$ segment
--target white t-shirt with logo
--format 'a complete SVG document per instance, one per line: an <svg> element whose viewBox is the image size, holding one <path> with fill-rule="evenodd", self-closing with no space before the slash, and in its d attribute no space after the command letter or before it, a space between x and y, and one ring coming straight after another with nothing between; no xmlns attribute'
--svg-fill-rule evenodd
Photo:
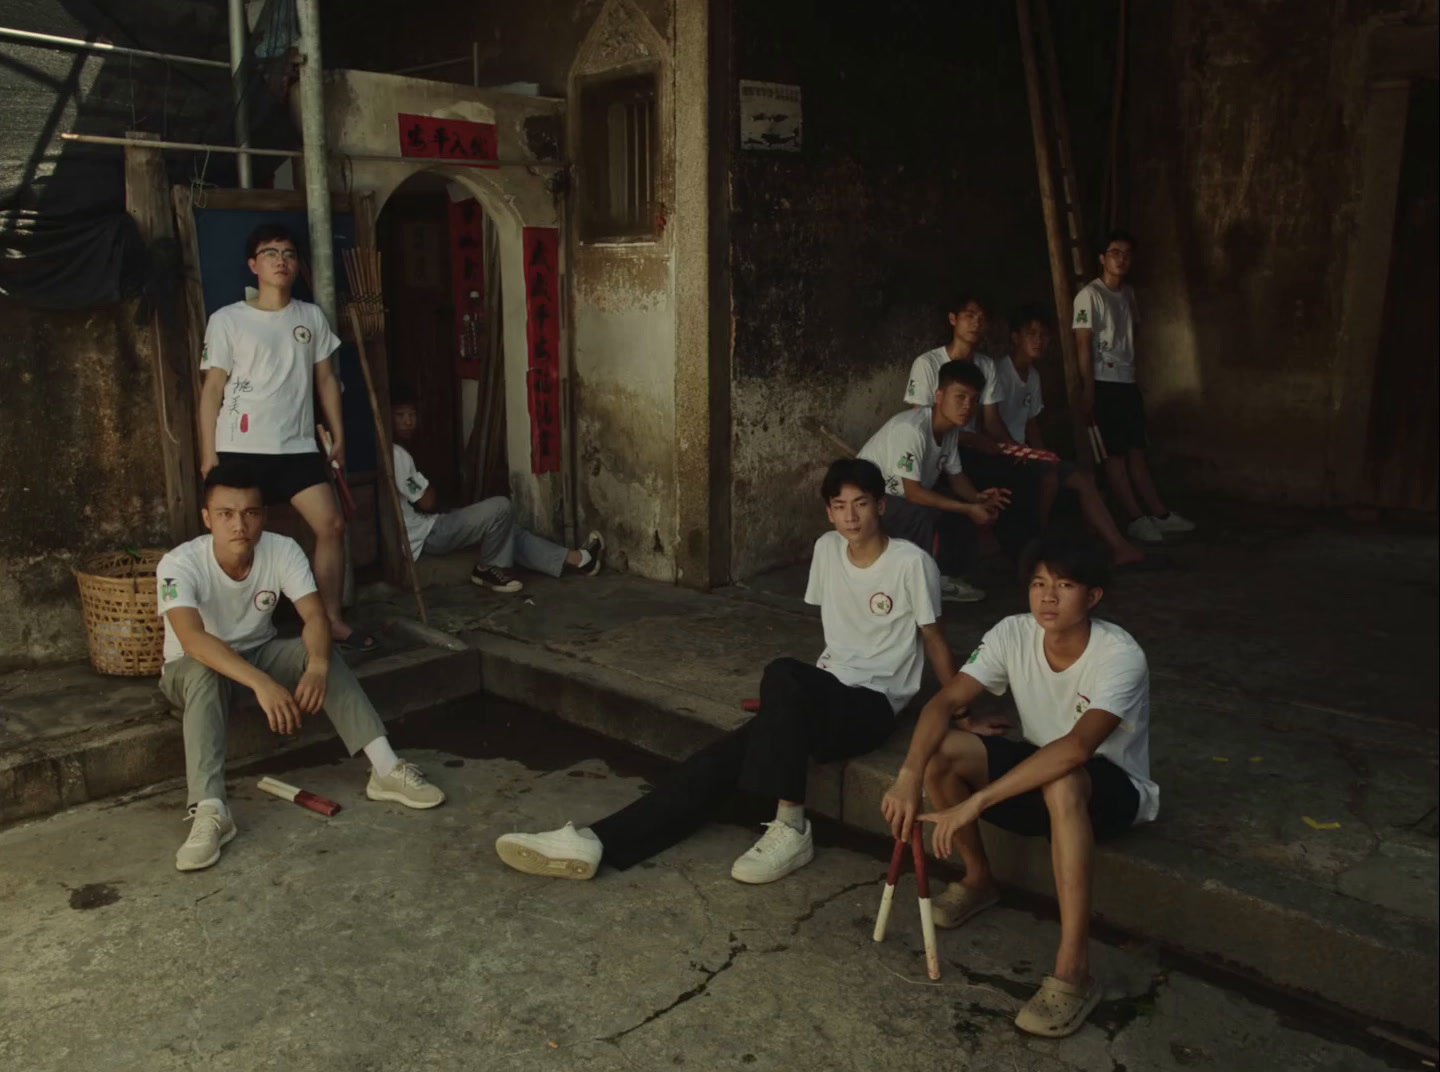
<svg viewBox="0 0 1440 1072"><path fill-rule="evenodd" d="M996 374L1003 392L997 410L1011 438L1017 443L1026 444L1026 430L1028 422L1038 416L1044 408L1039 374L1032 368L1027 379L1022 381L1011 359L1005 356L996 365Z"/></svg>
<svg viewBox="0 0 1440 1072"><path fill-rule="evenodd" d="M921 354L912 364L904 399L907 404L933 407L938 386L938 376L940 368L951 360L946 347L941 346ZM985 374L986 386L977 402L971 420L961 430L968 432L976 431L983 405L998 403L1003 396L997 379L995 364L989 356L976 352L968 358Z"/></svg>
<svg viewBox="0 0 1440 1072"><path fill-rule="evenodd" d="M1074 298L1072 328L1092 330L1092 353L1095 380L1134 384L1136 377L1133 332L1139 317L1133 290L1127 283L1118 291L1112 290L1098 277L1080 290Z"/></svg>
<svg viewBox="0 0 1440 1072"><path fill-rule="evenodd" d="M1008 617L989 630L961 670L994 694L1012 691L1025 739L1040 748L1068 734L1084 712L1093 707L1113 714L1122 721L1094 753L1112 762L1127 774L1140 795L1136 823L1152 821L1158 814L1159 788L1150 778L1149 745L1149 683L1147 659L1137 642L1122 628L1100 619L1091 619L1091 634L1086 650L1074 664L1059 673L1051 669L1043 651L1044 630L1029 613Z"/></svg>
<svg viewBox="0 0 1440 1072"><path fill-rule="evenodd" d="M185 652L166 615L169 610L182 607L198 609L206 631L241 653L257 648L277 635L271 620L280 594L295 602L318 590L305 555L298 543L284 536L264 531L255 546L252 567L244 580L236 581L226 574L215 559L213 535L207 534L180 545L162 557L157 567L158 610L165 619L164 660L168 662L181 658Z"/></svg>
<svg viewBox="0 0 1440 1072"><path fill-rule="evenodd" d="M816 664L847 686L867 688L884 694L898 714L920 689L925 655L919 628L938 621L942 608L939 569L932 557L910 542L892 537L883 553L864 570L850 562L846 540L833 530L820 537L814 545L805 602L820 606L826 647Z"/></svg>
<svg viewBox="0 0 1440 1072"><path fill-rule="evenodd" d="M904 498L905 492L901 478L915 480L928 489L934 485L941 470L949 474L957 474L962 471L958 448L958 429L951 429L937 444L933 430L933 407L927 406L902 411L891 418L874 433L861 449L858 456L877 465L885 478L887 493Z"/></svg>
<svg viewBox="0 0 1440 1072"><path fill-rule="evenodd" d="M436 523L437 515L422 513L412 506L421 499L429 487L429 481L417 468L413 458L407 450L397 443L392 445L395 480L401 496L401 503L406 532L413 557L419 559L425 541Z"/></svg>
<svg viewBox="0 0 1440 1072"><path fill-rule="evenodd" d="M313 367L331 356L340 344L318 306L294 298L281 311L262 311L241 300L218 310L208 320L200 371L216 368L229 372L216 428L216 450L262 454L290 454L316 452Z"/></svg>

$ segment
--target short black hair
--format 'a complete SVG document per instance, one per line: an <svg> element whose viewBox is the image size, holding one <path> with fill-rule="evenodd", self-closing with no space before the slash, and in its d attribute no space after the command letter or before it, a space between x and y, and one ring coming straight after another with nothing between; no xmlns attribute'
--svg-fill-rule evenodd
<svg viewBox="0 0 1440 1072"><path fill-rule="evenodd" d="M245 462L233 461L221 461L206 475L203 485L203 498L207 505L213 489L221 487L242 490L260 490L261 486L258 476L252 466Z"/></svg>
<svg viewBox="0 0 1440 1072"><path fill-rule="evenodd" d="M1027 303L1016 308L1009 316L1009 331L1017 332L1033 323L1038 323L1047 328L1053 330L1053 320L1045 308L1038 304L1032 303Z"/></svg>
<svg viewBox="0 0 1440 1072"><path fill-rule="evenodd" d="M851 485L878 501L884 499L886 492L885 480L878 466L872 462L861 458L843 458L833 462L827 470L820 487L822 499L827 504L839 496L844 486Z"/></svg>
<svg viewBox="0 0 1440 1072"><path fill-rule="evenodd" d="M953 293L948 303L943 310L947 315L961 312L972 302L980 306L982 311L989 312L989 303L978 291L968 288L961 288Z"/></svg>
<svg viewBox="0 0 1440 1072"><path fill-rule="evenodd" d="M418 406L417 394L408 384L398 383L390 388L390 404L392 408L403 406Z"/></svg>
<svg viewBox="0 0 1440 1072"><path fill-rule="evenodd" d="M247 239L246 244L246 260L254 259L261 245L268 242L281 241L287 241L298 250L299 245L290 229L281 224L273 223L264 223L253 229Z"/></svg>
<svg viewBox="0 0 1440 1072"><path fill-rule="evenodd" d="M941 366L937 376L937 392L955 383L971 387L979 394L983 394L987 385L987 378L983 370L972 360L952 360Z"/></svg>
<svg viewBox="0 0 1440 1072"><path fill-rule="evenodd" d="M1057 527L1043 534L1028 545L1021 556L1021 579L1027 585L1042 564L1053 574L1091 588L1106 588L1110 583L1113 559L1107 546L1084 530L1070 527Z"/></svg>
<svg viewBox="0 0 1440 1072"><path fill-rule="evenodd" d="M1128 244L1133 251L1137 244L1135 238L1129 231L1117 227L1107 232L1101 247L1102 255L1114 241L1122 241Z"/></svg>

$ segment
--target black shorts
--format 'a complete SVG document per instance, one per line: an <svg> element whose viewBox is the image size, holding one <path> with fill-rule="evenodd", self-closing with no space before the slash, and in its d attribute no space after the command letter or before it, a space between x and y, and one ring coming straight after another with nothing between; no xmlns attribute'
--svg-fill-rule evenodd
<svg viewBox="0 0 1440 1072"><path fill-rule="evenodd" d="M218 452L219 461L246 464L251 468L259 482L266 506L289 502L295 495L313 486L326 483L328 479L325 463L318 452L291 454L263 454L232 452Z"/></svg>
<svg viewBox="0 0 1440 1072"><path fill-rule="evenodd" d="M1095 419L1108 454L1116 456L1147 447L1146 420L1141 392L1136 384L1099 381L1095 382Z"/></svg>
<svg viewBox="0 0 1440 1072"><path fill-rule="evenodd" d="M1133 826L1140 804L1139 792L1126 773L1107 759L1092 757L1084 767L1091 780L1089 810L1095 841L1103 841L1125 832ZM1041 790L1035 789L992 806L981 817L999 828L1024 836L1050 836L1050 815ZM1038 750L1036 746L1026 741L1015 741L999 736L980 737L987 751L989 780L993 783Z"/></svg>

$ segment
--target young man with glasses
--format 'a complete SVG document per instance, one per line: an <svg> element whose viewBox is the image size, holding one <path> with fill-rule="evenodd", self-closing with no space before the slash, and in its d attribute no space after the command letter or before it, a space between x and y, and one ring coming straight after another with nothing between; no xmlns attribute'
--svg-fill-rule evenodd
<svg viewBox="0 0 1440 1072"><path fill-rule="evenodd" d="M1166 507L1153 482L1146 458L1146 422L1141 393L1136 381L1136 359L1133 334L1138 317L1133 289L1125 281L1131 267L1134 239L1127 231L1114 230L1108 235L1099 259L1101 275L1081 289L1074 299L1072 324L1077 344L1077 362L1082 382L1081 420L1098 427L1108 456L1104 464L1108 485L1127 522L1127 536L1143 543L1161 543L1167 535L1193 531L1194 524Z"/></svg>
<svg viewBox="0 0 1440 1072"><path fill-rule="evenodd" d="M367 652L377 647L375 639L352 628L342 618L344 520L328 484L326 466L315 440L314 396L318 393L324 421L335 443L331 457L343 467L345 446L340 380L331 357L341 344L316 305L291 297L300 262L294 236L283 226L263 223L248 236L246 251L248 267L258 280L258 296L220 308L209 318L201 360L203 379L200 402L201 476L205 476L222 461L244 462L257 474L266 505L289 501L315 535L314 573L334 641L344 651Z"/></svg>

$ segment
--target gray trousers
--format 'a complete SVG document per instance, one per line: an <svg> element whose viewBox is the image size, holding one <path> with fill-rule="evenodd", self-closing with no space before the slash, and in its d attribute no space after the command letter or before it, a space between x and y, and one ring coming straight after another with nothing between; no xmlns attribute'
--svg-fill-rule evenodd
<svg viewBox="0 0 1440 1072"><path fill-rule="evenodd" d="M506 568L516 565L554 577L561 577L568 550L513 524L511 503L506 497L496 496L457 510L440 514L425 541L423 551L436 555L478 546L480 560L485 565Z"/></svg>
<svg viewBox="0 0 1440 1072"><path fill-rule="evenodd" d="M188 804L207 799L226 799L224 773L228 716L233 692L242 687L186 655L165 664L159 686L168 700L183 710L183 731L186 760ZM385 733L383 723L349 667L337 657L330 664L324 710L351 756ZM239 654L286 689L294 689L306 669L307 655L302 639L273 639L253 650Z"/></svg>

